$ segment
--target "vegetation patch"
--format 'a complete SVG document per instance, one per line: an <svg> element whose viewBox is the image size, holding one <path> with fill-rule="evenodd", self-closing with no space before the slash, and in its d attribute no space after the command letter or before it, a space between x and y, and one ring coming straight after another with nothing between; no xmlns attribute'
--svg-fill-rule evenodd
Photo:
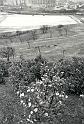
<svg viewBox="0 0 84 124"><path fill-rule="evenodd" d="M1 91L5 93L3 96L0 96L0 104L1 108L0 123L3 124L32 124L62 124L71 124L71 123L75 124L75 123L79 124L79 123L83 124L84 118L84 98L82 97L84 93L84 81L83 83L84 77L84 58L75 58L66 59L62 58L57 62L51 62L47 60L40 55L34 59L30 60L25 60L23 57L19 59L21 60L15 61L1 61L0 64L1 70L0 68L1 74L2 74L0 80L1 78L5 79L5 84L4 81L0 82L1 84L0 93Z"/></svg>

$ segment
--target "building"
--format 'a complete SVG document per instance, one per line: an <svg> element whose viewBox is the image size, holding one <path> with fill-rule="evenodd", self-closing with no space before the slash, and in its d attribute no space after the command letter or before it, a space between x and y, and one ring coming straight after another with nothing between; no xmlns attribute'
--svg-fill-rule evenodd
<svg viewBox="0 0 84 124"><path fill-rule="evenodd" d="M26 0L26 4L27 6L40 7L54 7L55 5L55 0Z"/></svg>
<svg viewBox="0 0 84 124"><path fill-rule="evenodd" d="M5 0L4 3L6 5L12 5L10 6L19 5L17 6L22 5L34 7L51 7L55 6L55 4L56 0ZM0 2L2 1L4 0L0 0Z"/></svg>

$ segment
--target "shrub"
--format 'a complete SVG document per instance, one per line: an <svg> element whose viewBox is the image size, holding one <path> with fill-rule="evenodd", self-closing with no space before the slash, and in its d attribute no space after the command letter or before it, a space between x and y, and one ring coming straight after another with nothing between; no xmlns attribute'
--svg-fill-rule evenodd
<svg viewBox="0 0 84 124"><path fill-rule="evenodd" d="M66 79L65 80L66 83L65 88L65 92L68 94L77 95L84 94L84 59L82 58L74 58L76 57L72 58L72 60L63 60L59 65L58 70L60 78Z"/></svg>
<svg viewBox="0 0 84 124"><path fill-rule="evenodd" d="M6 80L5 79L10 75L8 73L9 63L8 63L4 61L0 61L0 84L5 84L6 82Z"/></svg>
<svg viewBox="0 0 84 124"><path fill-rule="evenodd" d="M31 37L34 41L35 39L36 41L37 37L36 31L31 31L32 35Z"/></svg>
<svg viewBox="0 0 84 124"><path fill-rule="evenodd" d="M37 63L39 62L42 63L46 63L46 59L43 58L42 55L38 55L35 59L36 64Z"/></svg>
<svg viewBox="0 0 84 124"><path fill-rule="evenodd" d="M1 57L6 58L7 58L7 61L9 61L9 60L12 55L14 59L15 51L15 49L11 47L3 47L2 49L1 47L0 53Z"/></svg>
<svg viewBox="0 0 84 124"><path fill-rule="evenodd" d="M13 62L12 65L9 69L9 73L10 77L12 83L18 86L19 84L19 83L23 85L28 85L32 82L35 82L36 78L37 79L41 80L41 64L44 63L45 60L40 56L39 56L34 60L28 60L26 61L25 59L21 59L21 60L17 62Z"/></svg>
<svg viewBox="0 0 84 124"><path fill-rule="evenodd" d="M36 59L32 60L28 60L28 61L23 59L17 62L13 62L9 69L9 80L13 85L13 90L15 94L17 99L13 99L15 100L13 105L12 107L12 103L7 102L8 104L7 108L3 110L5 114L6 112L7 118L4 119L9 123L14 123L13 119L18 119L18 123L22 123L27 124L25 123L32 124L30 123L36 124L41 123L46 124L44 123L51 124L63 124L67 123L71 124L71 122L74 123L77 121L78 124L81 122L80 116L83 117L83 113L81 116L81 108L84 108L84 107L80 107L83 105L78 105L79 103L76 104L77 100L79 100L80 99L76 99L76 101L73 105L74 99L71 101L73 99L66 99L68 98L67 94L70 95L80 95L80 89L82 92L83 83L84 63L84 59L76 58L72 58L72 60L66 60L62 59L58 64L46 61L42 59L42 56L38 56ZM41 74L41 80L36 80L36 77L38 77L38 73ZM71 109L71 105L73 107L74 105L74 110ZM18 101L16 105L15 102ZM79 116L79 112L80 110L80 114ZM79 88L79 90L76 89ZM75 97L78 98L80 97Z"/></svg>
<svg viewBox="0 0 84 124"><path fill-rule="evenodd" d="M58 25L57 29L58 28L59 35L62 36L62 32L63 32L64 25Z"/></svg>
<svg viewBox="0 0 84 124"><path fill-rule="evenodd" d="M52 81L50 80L48 75L45 73L42 77L42 81L37 81L31 82L26 88L25 85L18 87L20 88L16 91L16 95L20 98L20 105L24 106L23 107L23 111L24 111L22 118L21 116L21 121L22 119L23 123L39 123L44 122L44 124L47 123L53 123L55 124L57 122L59 123L61 119L57 119L59 118L58 116L61 110L61 112L62 112L61 108L63 107L62 103L63 99L65 99L66 96L65 95L63 91L63 89L62 84L64 83L60 78L56 76L52 76ZM46 72L48 73L47 70ZM25 121L24 119L25 117Z"/></svg>
<svg viewBox="0 0 84 124"><path fill-rule="evenodd" d="M41 30L43 34L47 33L47 32L49 28L49 27L44 25L39 29Z"/></svg>

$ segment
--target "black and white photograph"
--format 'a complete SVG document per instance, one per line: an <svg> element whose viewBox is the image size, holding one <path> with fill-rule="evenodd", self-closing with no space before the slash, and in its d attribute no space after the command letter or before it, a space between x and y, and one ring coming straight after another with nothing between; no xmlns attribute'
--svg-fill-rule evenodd
<svg viewBox="0 0 84 124"><path fill-rule="evenodd" d="M84 0L0 0L0 124L84 124Z"/></svg>

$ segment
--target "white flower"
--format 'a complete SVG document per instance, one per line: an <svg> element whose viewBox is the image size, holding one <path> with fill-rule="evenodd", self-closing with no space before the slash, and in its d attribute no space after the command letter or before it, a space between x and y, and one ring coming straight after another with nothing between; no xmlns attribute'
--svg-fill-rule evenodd
<svg viewBox="0 0 84 124"><path fill-rule="evenodd" d="M42 81L45 81L45 78L43 76Z"/></svg>
<svg viewBox="0 0 84 124"><path fill-rule="evenodd" d="M31 92L34 92L34 89L31 89Z"/></svg>
<svg viewBox="0 0 84 124"><path fill-rule="evenodd" d="M28 89L27 92L30 92L30 89Z"/></svg>
<svg viewBox="0 0 84 124"><path fill-rule="evenodd" d="M34 121L37 121L35 118Z"/></svg>
<svg viewBox="0 0 84 124"><path fill-rule="evenodd" d="M45 72L44 77L47 77L47 73L46 74Z"/></svg>
<svg viewBox="0 0 84 124"><path fill-rule="evenodd" d="M23 104L23 100L19 101L22 103L20 104Z"/></svg>
<svg viewBox="0 0 84 124"><path fill-rule="evenodd" d="M57 91L56 95L58 96L59 94Z"/></svg>
<svg viewBox="0 0 84 124"><path fill-rule="evenodd" d="M19 95L19 93L21 92L17 91L17 95Z"/></svg>
<svg viewBox="0 0 84 124"><path fill-rule="evenodd" d="M38 100L40 98L38 94L37 96Z"/></svg>
<svg viewBox="0 0 84 124"><path fill-rule="evenodd" d="M37 81L36 84L40 84L40 81Z"/></svg>
<svg viewBox="0 0 84 124"><path fill-rule="evenodd" d="M84 98L84 95L82 94L79 96Z"/></svg>
<svg viewBox="0 0 84 124"><path fill-rule="evenodd" d="M33 114L33 111L29 112L32 114Z"/></svg>
<svg viewBox="0 0 84 124"><path fill-rule="evenodd" d="M62 97L61 93L59 96L60 97Z"/></svg>
<svg viewBox="0 0 84 124"><path fill-rule="evenodd" d="M61 74L64 74L64 72L61 72Z"/></svg>
<svg viewBox="0 0 84 124"><path fill-rule="evenodd" d="M38 108L36 108L35 107L34 112L37 112L38 110Z"/></svg>
<svg viewBox="0 0 84 124"><path fill-rule="evenodd" d="M52 87L52 84L50 84L49 87Z"/></svg>
<svg viewBox="0 0 84 124"><path fill-rule="evenodd" d="M48 116L48 113L45 113L45 116Z"/></svg>
<svg viewBox="0 0 84 124"><path fill-rule="evenodd" d="M20 98L23 97L24 97L24 93L22 93L21 95L20 93Z"/></svg>
<svg viewBox="0 0 84 124"><path fill-rule="evenodd" d="M29 121L31 120L27 118L27 121Z"/></svg>
<svg viewBox="0 0 84 124"><path fill-rule="evenodd" d="M29 115L29 118L31 118L31 115Z"/></svg>
<svg viewBox="0 0 84 124"><path fill-rule="evenodd" d="M62 101L59 101L59 104L62 104Z"/></svg>
<svg viewBox="0 0 84 124"><path fill-rule="evenodd" d="M20 122L22 123L24 121L21 120Z"/></svg>
<svg viewBox="0 0 84 124"><path fill-rule="evenodd" d="M68 98L67 94L65 97L66 98Z"/></svg>
<svg viewBox="0 0 84 124"><path fill-rule="evenodd" d="M44 102L42 101L38 104L42 105Z"/></svg>
<svg viewBox="0 0 84 124"><path fill-rule="evenodd" d="M32 124L33 122L33 121L27 118L27 121L31 122Z"/></svg>
<svg viewBox="0 0 84 124"><path fill-rule="evenodd" d="M43 81L40 81L40 84L43 84Z"/></svg>
<svg viewBox="0 0 84 124"><path fill-rule="evenodd" d="M23 101L23 106L26 107L26 105Z"/></svg>
<svg viewBox="0 0 84 124"><path fill-rule="evenodd" d="M63 93L61 96L62 97L64 97Z"/></svg>
<svg viewBox="0 0 84 124"><path fill-rule="evenodd" d="M31 102L30 103L29 101L28 106L31 107Z"/></svg>

